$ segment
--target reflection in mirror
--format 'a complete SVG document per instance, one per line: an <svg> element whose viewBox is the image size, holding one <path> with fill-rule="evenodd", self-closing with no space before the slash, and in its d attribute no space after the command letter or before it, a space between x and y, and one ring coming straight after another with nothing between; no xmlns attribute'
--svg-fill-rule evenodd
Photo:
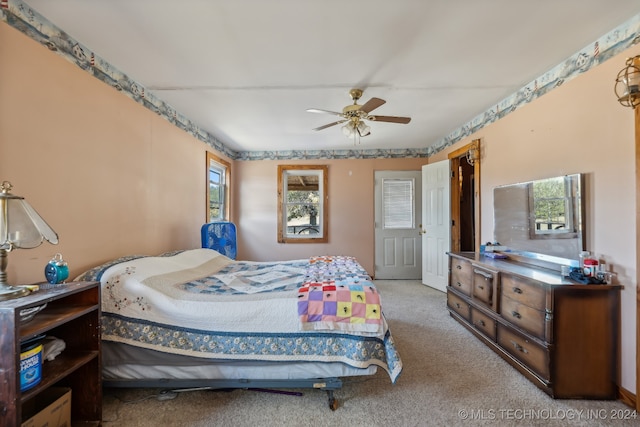
<svg viewBox="0 0 640 427"><path fill-rule="evenodd" d="M327 205L327 177L328 167L324 165L278 165L278 243L324 243L328 242L327 235L328 214Z"/></svg>
<svg viewBox="0 0 640 427"><path fill-rule="evenodd" d="M582 174L571 175L496 187L494 191L494 239L511 250L525 252L534 255L538 254L573 260L578 259L580 251L584 249L583 237L584 206L582 198Z"/></svg>
<svg viewBox="0 0 640 427"><path fill-rule="evenodd" d="M580 203L579 179L574 175L546 179L532 182L528 184L529 193L530 235L531 239L552 238L576 238L580 223L580 211L578 207Z"/></svg>

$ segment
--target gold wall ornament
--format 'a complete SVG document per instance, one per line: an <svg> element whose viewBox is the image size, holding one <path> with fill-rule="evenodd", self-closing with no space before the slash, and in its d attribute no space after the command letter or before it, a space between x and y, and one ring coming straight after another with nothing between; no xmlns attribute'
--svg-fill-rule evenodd
<svg viewBox="0 0 640 427"><path fill-rule="evenodd" d="M626 66L618 73L614 89L617 98L622 106L634 108L640 104L640 55L626 59Z"/></svg>

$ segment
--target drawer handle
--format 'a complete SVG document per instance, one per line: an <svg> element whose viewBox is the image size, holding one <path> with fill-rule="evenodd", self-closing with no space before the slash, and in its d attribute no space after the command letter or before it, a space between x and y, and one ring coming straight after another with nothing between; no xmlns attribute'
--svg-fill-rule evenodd
<svg viewBox="0 0 640 427"><path fill-rule="evenodd" d="M521 319L522 317L520 313L516 311L512 311L511 313L513 317L518 318L516 319Z"/></svg>
<svg viewBox="0 0 640 427"><path fill-rule="evenodd" d="M478 287L480 290L484 290L484 287L479 285Z"/></svg>
<svg viewBox="0 0 640 427"><path fill-rule="evenodd" d="M455 285L459 285L457 286L462 287L462 285L459 281L455 283L457 284Z"/></svg>
<svg viewBox="0 0 640 427"><path fill-rule="evenodd" d="M454 304L456 305L456 308L460 309L461 307L459 303Z"/></svg>
<svg viewBox="0 0 640 427"><path fill-rule="evenodd" d="M522 294L523 293L522 289L521 289L517 287L513 287L513 292L518 294Z"/></svg>
<svg viewBox="0 0 640 427"><path fill-rule="evenodd" d="M486 325L484 321L483 320L479 320L478 324L483 327L487 326Z"/></svg>
<svg viewBox="0 0 640 427"><path fill-rule="evenodd" d="M517 343L513 341L511 341L511 342L516 350L526 354L528 351L523 347Z"/></svg>
<svg viewBox="0 0 640 427"><path fill-rule="evenodd" d="M494 277L489 273L487 273L483 271L478 269L474 269L474 273L483 276L486 280L490 280Z"/></svg>
<svg viewBox="0 0 640 427"><path fill-rule="evenodd" d="M460 269L458 270L462 269L461 265L456 265L456 269Z"/></svg>

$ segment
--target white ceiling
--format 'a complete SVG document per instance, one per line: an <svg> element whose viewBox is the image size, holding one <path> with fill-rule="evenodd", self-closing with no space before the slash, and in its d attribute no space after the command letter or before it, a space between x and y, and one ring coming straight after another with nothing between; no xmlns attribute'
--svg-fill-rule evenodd
<svg viewBox="0 0 640 427"><path fill-rule="evenodd" d="M359 148L419 148L431 145L639 13L639 0L341 0L54 0L25 0L28 5L85 46L155 94L228 147L236 151L348 149L355 148L336 125L318 132L312 129L337 120L335 116L305 112L308 107L336 111L351 103L348 90L355 87L365 89L360 105L373 96L387 100L374 114L412 117L410 124L370 123L371 135L363 138Z"/></svg>

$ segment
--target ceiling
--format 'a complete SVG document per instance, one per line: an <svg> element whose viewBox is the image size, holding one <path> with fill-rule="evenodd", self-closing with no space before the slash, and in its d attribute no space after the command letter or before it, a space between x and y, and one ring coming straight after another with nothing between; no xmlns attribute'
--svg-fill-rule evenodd
<svg viewBox="0 0 640 427"><path fill-rule="evenodd" d="M436 142L639 13L640 3L636 0L541 0L534 2L507 0L354 0L346 1L324 0L134 0L28 0L24 2L65 32L161 99L234 151L354 149L354 141L345 137L338 125L319 131L311 130L339 119L334 115L305 112L310 108L338 111L352 103L348 90L356 87L365 90L359 105L374 96L388 101L372 113L413 118L409 124L369 122L372 134L363 138L357 148L368 149L423 148Z"/></svg>

